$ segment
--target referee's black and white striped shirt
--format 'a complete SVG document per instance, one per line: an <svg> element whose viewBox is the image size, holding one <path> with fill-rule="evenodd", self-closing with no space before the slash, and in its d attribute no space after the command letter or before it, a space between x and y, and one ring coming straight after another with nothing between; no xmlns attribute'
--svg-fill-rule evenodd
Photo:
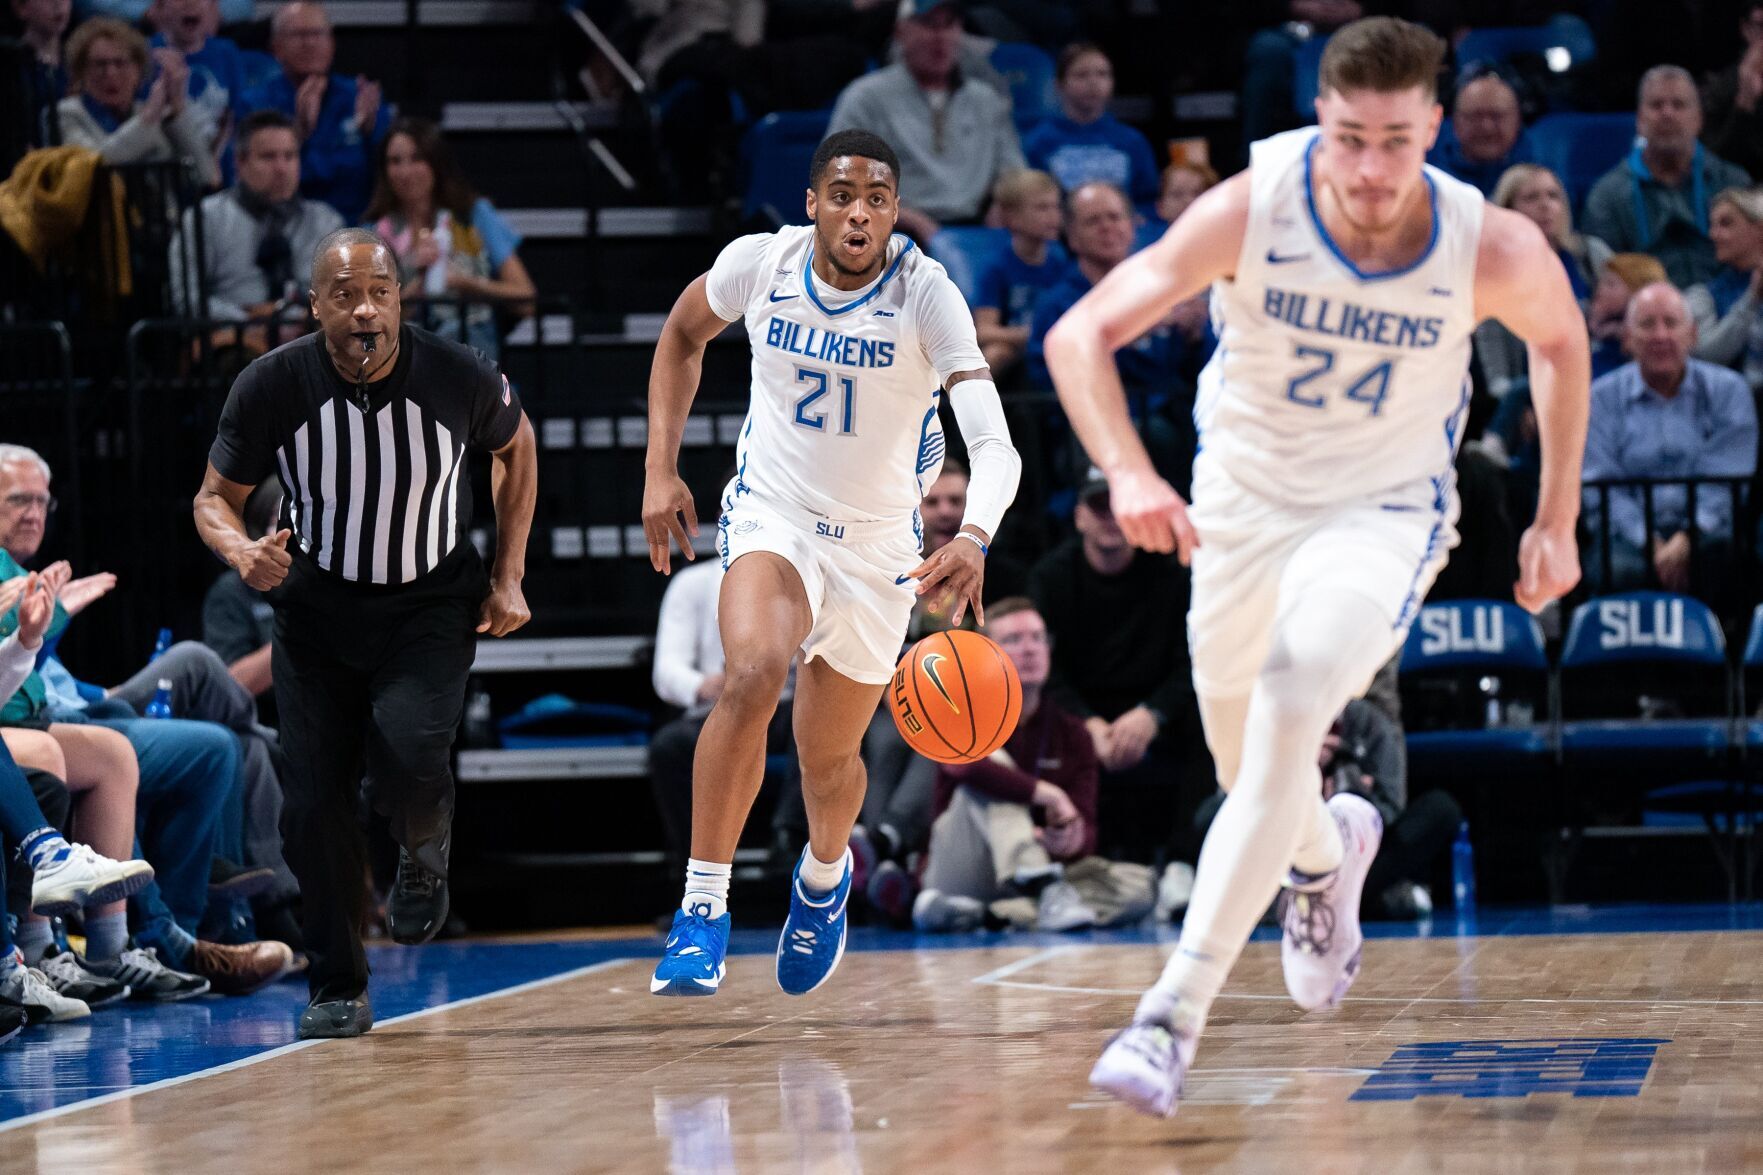
<svg viewBox="0 0 1763 1175"><path fill-rule="evenodd" d="M291 529L301 550L321 568L350 581L383 585L410 583L438 566L467 536L473 508L464 457L468 449L498 450L513 438L521 420L521 405L494 364L474 350L405 324L391 376L367 386L370 398L366 412L357 404L357 387L335 370L319 333L306 336L254 360L236 380L225 406L209 460L223 478L250 486L277 474L284 490L281 524Z"/></svg>

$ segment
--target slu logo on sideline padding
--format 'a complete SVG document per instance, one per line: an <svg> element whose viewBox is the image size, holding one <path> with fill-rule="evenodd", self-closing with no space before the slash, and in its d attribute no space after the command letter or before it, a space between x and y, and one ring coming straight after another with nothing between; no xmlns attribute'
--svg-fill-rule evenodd
<svg viewBox="0 0 1763 1175"><path fill-rule="evenodd" d="M941 679L939 664L947 658L941 653L929 653L923 658L922 666L926 675L954 713L960 714L959 708Z"/></svg>
<svg viewBox="0 0 1763 1175"><path fill-rule="evenodd" d="M1578 1098L1639 1096L1658 1047L1672 1042L1666 1038L1542 1038L1523 1040L1426 1042L1401 1046L1349 1099L1356 1101L1405 1101L1424 1096L1459 1096L1469 1098L1521 1098L1540 1093L1569 1093Z"/></svg>

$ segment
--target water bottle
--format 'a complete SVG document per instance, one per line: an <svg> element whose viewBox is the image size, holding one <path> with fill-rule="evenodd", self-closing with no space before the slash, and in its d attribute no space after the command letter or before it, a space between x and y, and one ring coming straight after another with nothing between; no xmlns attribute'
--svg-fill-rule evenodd
<svg viewBox="0 0 1763 1175"><path fill-rule="evenodd" d="M160 678L157 683L155 694L146 707L145 717L149 719L168 719L173 717L172 696L172 683L170 679Z"/></svg>
<svg viewBox="0 0 1763 1175"><path fill-rule="evenodd" d="M1497 676L1485 676L1479 679L1478 685L1485 701L1485 727L1494 728L1502 725L1500 694L1501 682Z"/></svg>
<svg viewBox="0 0 1763 1175"><path fill-rule="evenodd" d="M464 718L464 732L467 745L473 747L489 747L494 745L493 710L491 698L485 690L474 682L474 687L468 694Z"/></svg>
<svg viewBox="0 0 1763 1175"><path fill-rule="evenodd" d="M154 649L148 663L155 661L167 651L173 642L173 630L169 627L162 627L159 631Z"/></svg>
<svg viewBox="0 0 1763 1175"><path fill-rule="evenodd" d="M1453 892L1455 907L1459 914L1473 913L1475 903L1475 873L1473 848L1470 838L1468 821L1463 821L1460 826L1456 841L1453 846Z"/></svg>

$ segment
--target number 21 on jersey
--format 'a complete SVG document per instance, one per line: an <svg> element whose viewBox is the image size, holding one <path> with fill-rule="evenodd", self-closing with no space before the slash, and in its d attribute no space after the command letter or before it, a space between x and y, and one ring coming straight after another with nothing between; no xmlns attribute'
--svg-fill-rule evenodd
<svg viewBox="0 0 1763 1175"><path fill-rule="evenodd" d="M805 385L808 389L795 401L793 423L800 427L822 432L827 431L829 411L824 407L816 411L816 406L832 392L835 377L820 369L799 366L795 369L797 385ZM847 376L838 376L836 380L839 393L837 408L837 435L855 435L855 380Z"/></svg>
<svg viewBox="0 0 1763 1175"><path fill-rule="evenodd" d="M1310 408L1325 409L1329 406L1328 397L1323 391L1310 385L1333 372L1337 356L1335 351L1299 343L1294 349L1294 358L1311 363L1309 368L1291 379L1286 388L1286 399ZM1387 359L1355 375L1347 385L1344 394L1347 399L1369 405L1369 415L1378 416L1389 389L1394 360Z"/></svg>

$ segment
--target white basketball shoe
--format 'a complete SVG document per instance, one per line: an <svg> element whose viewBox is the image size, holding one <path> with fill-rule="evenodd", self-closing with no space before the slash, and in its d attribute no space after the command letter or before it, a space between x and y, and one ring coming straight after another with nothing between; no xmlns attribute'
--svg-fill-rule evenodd
<svg viewBox="0 0 1763 1175"><path fill-rule="evenodd" d="M1359 795L1344 793L1333 796L1327 805L1339 828L1344 848L1342 864L1331 874L1311 878L1293 871L1281 896L1282 945L1281 952L1286 987L1294 1002L1306 1012L1336 1007L1359 974L1363 941L1359 917L1360 901L1366 878L1381 842L1382 818L1376 807Z"/></svg>

